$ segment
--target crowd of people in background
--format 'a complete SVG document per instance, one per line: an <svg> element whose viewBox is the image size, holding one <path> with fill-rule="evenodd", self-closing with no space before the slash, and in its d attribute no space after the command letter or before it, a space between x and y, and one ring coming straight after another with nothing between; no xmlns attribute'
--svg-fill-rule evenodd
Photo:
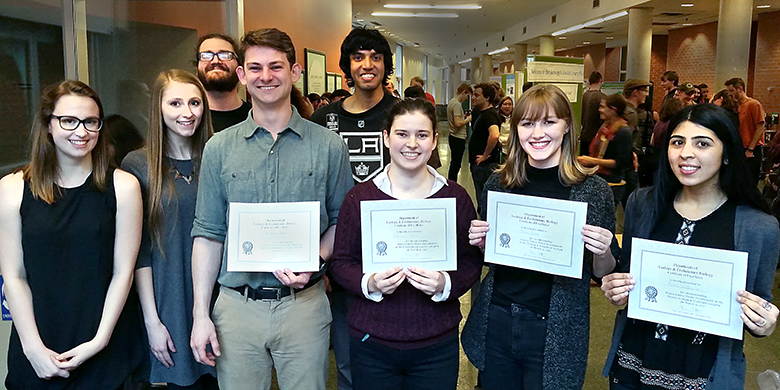
<svg viewBox="0 0 780 390"><path fill-rule="evenodd" d="M218 33L199 38L194 57L195 73L176 69L160 72L152 88L145 142L136 127L119 116L105 116L98 94L82 82L66 80L44 89L32 130L31 164L0 179L0 266L14 323L8 354L7 389L127 389L138 384L165 383L169 389L269 389L274 371L281 389L325 389L330 347L334 350L339 389L455 389L458 377L460 297L477 285L462 337L463 350L479 371L483 389L575 389L582 388L587 364L591 283L598 283L611 304L623 307L637 282L630 272L631 238L748 252L748 286L737 294L745 330L758 338L773 333L780 311L771 301L771 289L780 249L780 229L757 185L762 173L765 118L761 103L747 96L744 79L732 78L712 98L707 84L680 83L675 71L661 76L662 105L653 109L649 80L627 79L620 94L602 94L603 75L593 71L582 99L581 130L568 96L555 85L526 83L516 101L495 82L459 85L446 107L451 164L446 177L437 171L439 139L435 101L422 78L413 76L401 99L392 81L393 55L388 41L376 29L354 28L342 42L339 64L350 90L305 94L294 86L302 72L291 37L276 28L249 31L238 41ZM613 390L644 388L741 388L746 378L741 341L629 318L620 309L605 371ZM582 278L570 278L503 265L485 264L483 254L489 230L487 195L490 191L588 203L582 234ZM441 271L395 266L374 274L362 271L361 201L453 198L456 205L457 270ZM226 246L230 203L319 202L319 270L299 273L283 267L272 272L228 271ZM476 205L457 179L465 152L477 199ZM246 88L248 102L239 97L239 83ZM621 249L615 231L624 233ZM483 265L490 269L480 282Z"/></svg>

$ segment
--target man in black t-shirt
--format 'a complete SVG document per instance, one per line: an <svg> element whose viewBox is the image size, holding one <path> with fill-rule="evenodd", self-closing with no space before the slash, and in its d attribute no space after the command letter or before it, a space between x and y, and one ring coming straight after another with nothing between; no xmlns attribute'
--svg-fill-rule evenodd
<svg viewBox="0 0 780 390"><path fill-rule="evenodd" d="M495 96L495 91L490 84L476 84L472 97L474 111L479 111L479 115L473 115L477 118L472 123L472 133L469 143L469 162L477 198L481 200L484 184L491 175L493 170L499 162L499 153L498 142L501 119L499 113L491 103Z"/></svg>
<svg viewBox="0 0 780 390"><path fill-rule="evenodd" d="M387 84L388 78L393 72L392 52L386 39L376 30L357 28L351 31L342 43L339 65L344 74L349 86L356 88L353 95L316 110L310 120L338 133L348 146L352 176L356 183L369 181L381 172L390 162L389 150L384 144L382 134L384 120L387 112L397 99L384 91L383 85ZM349 357L349 329L346 318L351 295L330 277L332 289L332 314L331 337L338 373L338 390L352 390L351 367Z"/></svg>
<svg viewBox="0 0 780 390"><path fill-rule="evenodd" d="M383 86L387 83L389 75L393 73L392 53L386 39L376 30L358 28L353 30L342 43L339 65L344 74L349 86L354 86L355 91L353 95L315 111L310 120L338 133L348 146L353 177L357 184L370 180L383 170L390 162L389 152L383 142L382 129L386 113L397 99L384 91Z"/></svg>
<svg viewBox="0 0 780 390"><path fill-rule="evenodd" d="M197 75L206 90L214 132L218 132L224 129L247 119L251 104L240 99L237 92L239 79L236 73L240 60L237 55L238 47L234 39L222 34L212 33L199 38L197 48L195 63L197 67Z"/></svg>

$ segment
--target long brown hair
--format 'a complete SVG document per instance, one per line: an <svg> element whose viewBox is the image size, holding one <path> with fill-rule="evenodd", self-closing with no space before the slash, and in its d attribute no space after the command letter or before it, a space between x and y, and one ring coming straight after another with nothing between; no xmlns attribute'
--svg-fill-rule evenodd
<svg viewBox="0 0 780 390"><path fill-rule="evenodd" d="M175 190L169 172L170 168L165 159L169 144L166 128L163 120L161 107L163 92L172 82L177 82L195 85L200 92L203 105L203 113L200 122L193 135L189 139L195 179L197 181L203 149L207 141L213 134L211 119L207 97L205 89L195 75L186 71L177 69L173 69L159 73L151 92L150 110L146 149L148 165L148 182L147 187L148 195L148 224L153 244L157 246L164 253L162 243L162 227L164 220L165 207L173 197ZM163 190L164 182L169 190L169 199L164 199Z"/></svg>
<svg viewBox="0 0 780 390"><path fill-rule="evenodd" d="M24 179L30 181L30 189L34 198L42 200L50 205L63 195L60 188L55 184L59 174L59 165L56 153L56 148L50 130L51 116L59 99L64 96L71 95L86 97L92 99L98 107L101 120L104 114L102 104L96 92L84 83L76 80L65 80L45 88L40 99L39 109L34 119L31 131L32 142L30 163L22 169ZM95 148L91 151L93 186L101 191L106 191L106 176L110 159L107 138L99 133Z"/></svg>
<svg viewBox="0 0 780 390"><path fill-rule="evenodd" d="M566 121L568 128L563 137L561 148L561 155L558 167L558 175L561 183L568 186L582 182L589 175L595 173L596 169L583 167L576 161L576 149L577 145L575 124L573 117L572 108L564 92L558 87L548 84L541 84L534 86L522 94L514 108L510 121L509 150L506 162L498 167L496 171L499 175L501 184L507 187L523 187L527 182L527 171L528 155L522 147L519 138L517 127L521 120L537 121L553 114L560 119Z"/></svg>

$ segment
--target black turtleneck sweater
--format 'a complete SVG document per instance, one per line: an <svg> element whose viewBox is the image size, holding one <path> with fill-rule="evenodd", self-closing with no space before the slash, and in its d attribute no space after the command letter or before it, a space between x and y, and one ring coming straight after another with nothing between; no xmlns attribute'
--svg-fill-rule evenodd
<svg viewBox="0 0 780 390"><path fill-rule="evenodd" d="M513 303L519 304L538 314L546 316L549 311L551 291L553 276L549 274L502 265L496 265L492 303L507 306ZM528 165L527 170L528 181L524 187L507 189L510 193L556 199L568 200L571 187L563 186L558 177L558 166L544 169L538 169ZM487 187L484 189L496 191L500 189ZM483 210L487 209L483 205Z"/></svg>

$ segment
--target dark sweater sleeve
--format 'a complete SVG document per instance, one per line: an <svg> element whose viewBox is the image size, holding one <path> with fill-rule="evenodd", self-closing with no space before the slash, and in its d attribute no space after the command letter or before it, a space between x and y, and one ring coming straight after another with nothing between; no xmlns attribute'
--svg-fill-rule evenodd
<svg viewBox="0 0 780 390"><path fill-rule="evenodd" d="M341 206L334 241L334 252L330 261L331 272L337 283L351 293L362 297L361 279L363 275L362 262L360 200L357 194L364 185L358 185L348 192Z"/></svg>
<svg viewBox="0 0 780 390"><path fill-rule="evenodd" d="M632 139L628 127L622 127L617 132L612 140L611 140L605 153L604 159L612 159L616 161L616 167L610 169L613 175L622 177L623 171L630 168L632 169L633 162L632 149Z"/></svg>
<svg viewBox="0 0 780 390"><path fill-rule="evenodd" d="M448 272L451 280L451 291L447 300L456 300L462 295L469 290L478 279L481 274L483 262L483 255L480 249L469 244L468 235L468 231L471 221L478 218L473 203L470 197L464 189L454 182L450 180L449 187L455 192L457 221L457 248L458 260L457 262L458 270L453 272Z"/></svg>

